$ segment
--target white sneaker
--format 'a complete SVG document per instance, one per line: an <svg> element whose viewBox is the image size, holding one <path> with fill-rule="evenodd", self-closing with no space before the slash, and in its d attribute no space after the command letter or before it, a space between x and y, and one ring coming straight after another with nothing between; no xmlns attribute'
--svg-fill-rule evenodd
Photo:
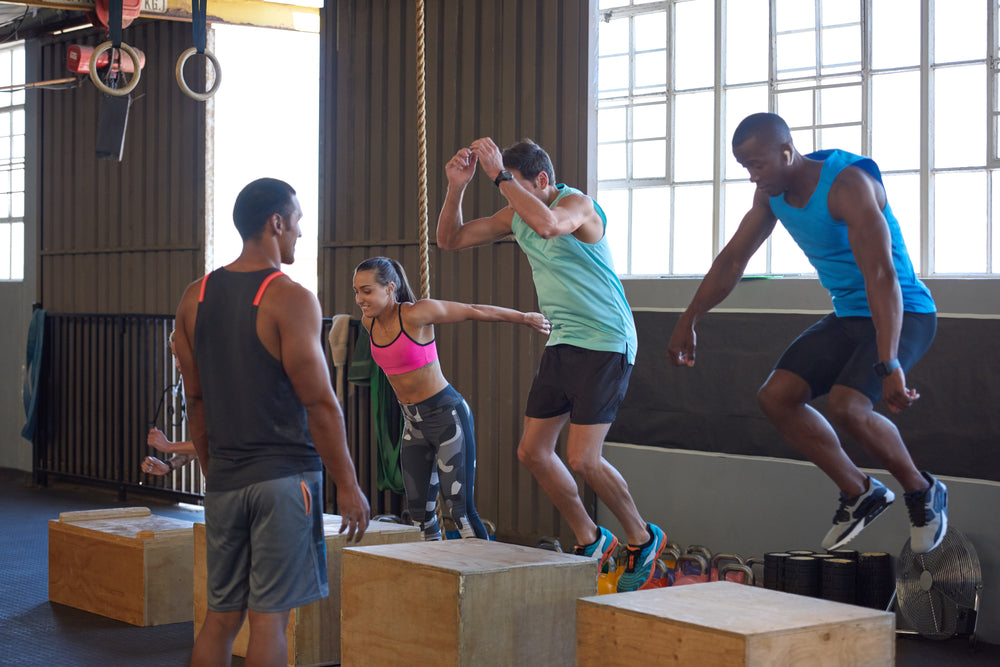
<svg viewBox="0 0 1000 667"><path fill-rule="evenodd" d="M821 546L827 550L834 550L840 548L855 537L893 502L895 498L894 493L876 479L869 477L868 490L861 494L852 498L846 498L841 492L840 499L840 505L833 518L833 526L822 540Z"/></svg>
<svg viewBox="0 0 1000 667"><path fill-rule="evenodd" d="M911 529L910 549L914 553L926 553L937 547L943 539L947 531L947 487L927 472L921 472L930 484L930 488L904 494L904 500L910 515Z"/></svg>

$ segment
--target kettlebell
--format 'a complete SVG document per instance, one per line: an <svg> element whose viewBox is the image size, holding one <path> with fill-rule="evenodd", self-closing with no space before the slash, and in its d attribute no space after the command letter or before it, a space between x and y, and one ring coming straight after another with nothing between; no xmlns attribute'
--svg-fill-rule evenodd
<svg viewBox="0 0 1000 667"><path fill-rule="evenodd" d="M743 564L743 559L738 555L732 554L718 553L710 560L711 566L710 581L716 581L720 580L720 565L731 562L734 563Z"/></svg>
<svg viewBox="0 0 1000 667"><path fill-rule="evenodd" d="M739 563L725 563L719 570L719 579L722 580L745 584L752 586L754 585L754 576L751 568L745 564Z"/></svg>
<svg viewBox="0 0 1000 667"><path fill-rule="evenodd" d="M606 564L607 572L603 572L598 575L598 595L612 594L617 592L617 583L622 573L623 568L617 568L613 557L608 559Z"/></svg>
<svg viewBox="0 0 1000 667"><path fill-rule="evenodd" d="M686 553L678 558L677 563L677 572L679 573L676 577L673 585L676 586L707 582L709 578L709 565L707 560L701 554L693 553Z"/></svg>
<svg viewBox="0 0 1000 667"><path fill-rule="evenodd" d="M655 563L653 576L649 582L640 588L640 590L650 588L658 588L667 587L673 584L675 574L673 568L669 567L661 557Z"/></svg>
<svg viewBox="0 0 1000 667"><path fill-rule="evenodd" d="M562 549L558 539L550 536L543 536L536 545L537 548L543 549L556 552L562 552Z"/></svg>
<svg viewBox="0 0 1000 667"><path fill-rule="evenodd" d="M677 560L681 554L680 549L676 544L668 543L661 554L661 558L664 562L669 571L675 570L677 564Z"/></svg>

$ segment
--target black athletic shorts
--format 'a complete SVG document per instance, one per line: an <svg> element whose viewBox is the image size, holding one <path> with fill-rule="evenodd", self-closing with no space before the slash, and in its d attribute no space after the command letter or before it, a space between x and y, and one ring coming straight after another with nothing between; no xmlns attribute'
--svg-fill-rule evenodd
<svg viewBox="0 0 1000 667"><path fill-rule="evenodd" d="M827 394L834 384L850 387L864 394L875 404L881 399L882 379L878 377L873 368L878 361L876 330L870 317L839 317L831 313L805 331L788 346L774 368L789 371L803 378L810 386L813 398ZM904 371L908 372L928 349L936 333L936 314L904 312L898 350L898 359Z"/></svg>
<svg viewBox="0 0 1000 667"><path fill-rule="evenodd" d="M626 393L632 368L623 353L590 350L566 344L560 344L546 347L528 396L525 415L532 418L546 419L570 412L570 423L580 425L610 424L614 421L618 408Z"/></svg>

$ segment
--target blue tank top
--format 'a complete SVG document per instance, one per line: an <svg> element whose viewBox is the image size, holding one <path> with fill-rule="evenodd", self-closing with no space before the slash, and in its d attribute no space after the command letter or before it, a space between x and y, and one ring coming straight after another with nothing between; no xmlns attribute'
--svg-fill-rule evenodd
<svg viewBox="0 0 1000 667"><path fill-rule="evenodd" d="M637 338L633 317L621 283L615 271L609 246L605 235L595 244L584 243L570 233L544 240L515 212L512 222L512 230L519 245L525 253L531 266L540 309L553 325L547 345L568 344L591 350L625 353L629 364L634 364L637 347ZM554 208L564 196L583 192L562 184L557 184L558 194L549 208ZM606 229L608 219L595 200L593 204Z"/></svg>
<svg viewBox="0 0 1000 667"><path fill-rule="evenodd" d="M196 318L193 350L201 382L210 457L206 478L206 491L221 491L238 489L253 483L322 469L322 462L312 443L305 410L280 362L261 343L256 330L258 306L269 281L282 274L272 269L243 273L218 269L204 278Z"/></svg>
<svg viewBox="0 0 1000 667"><path fill-rule="evenodd" d="M801 209L789 205L785 200L784 194L770 198L771 209L805 254L816 271L821 284L830 292L836 314L841 317L854 316L871 317L863 275L858 266L848 240L847 226L844 222L833 219L828 208L829 191L839 173L851 165L863 170L882 184L881 173L875 162L868 158L839 150L825 150L806 155L811 159L823 161L821 175L815 190L806 205ZM900 286L904 310L917 313L936 313L936 307L928 288L915 274L898 223L887 200L883 212L890 233L892 259Z"/></svg>

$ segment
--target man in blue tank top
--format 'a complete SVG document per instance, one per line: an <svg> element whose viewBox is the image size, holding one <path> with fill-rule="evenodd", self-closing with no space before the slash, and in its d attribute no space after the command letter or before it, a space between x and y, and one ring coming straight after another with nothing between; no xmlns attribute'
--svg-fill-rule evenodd
<svg viewBox="0 0 1000 667"><path fill-rule="evenodd" d="M551 159L543 149L530 140L521 141L501 152L490 138L482 138L459 150L446 166L449 188L437 225L437 244L443 249L460 249L488 244L513 235L530 262L541 312L551 321L551 333L527 400L525 423L517 453L573 530L578 544L574 553L598 559L603 566L618 543L617 537L591 519L579 495L576 480L555 451L558 436L568 421L567 461L617 517L628 537L627 565L618 583L618 592L636 590L651 580L655 563L666 542L661 528L643 521L620 473L602 457L603 442L626 392L637 346L634 322L620 281L615 272L605 233L606 218L600 206L583 192L556 182ZM475 174L477 164L508 201L508 206L489 217L463 222L461 207L464 190Z"/></svg>
<svg viewBox="0 0 1000 667"><path fill-rule="evenodd" d="M947 487L916 467L895 425L872 408L881 398L892 412L900 412L920 397L906 385L905 375L928 349L936 331L936 309L928 289L915 275L897 222L888 203L878 167L871 159L836 150L801 155L795 150L787 124L776 114L758 113L744 119L733 134L733 153L757 187L752 207L729 242L714 261L686 311L680 317L668 347L669 360L676 366L695 365L695 326L702 317L729 294L741 278L746 265L780 220L807 256L833 300L834 312L804 332L787 348L757 395L761 408L784 438L835 481L841 492L833 524L821 543L825 549L836 549L847 543L894 501L894 494L878 481L865 475L848 457L830 423L807 402L828 393L830 419L860 443L902 485L911 525L911 549L922 554L939 545L947 530Z"/></svg>
<svg viewBox="0 0 1000 667"><path fill-rule="evenodd" d="M247 664L287 664L286 628L290 610L328 595L321 484L323 463L336 483L338 508L349 540L361 538L369 523L370 507L359 486L347 445L342 413L332 389L321 341L321 311L315 295L280 272L280 264L292 262L302 214L293 188L277 179L260 179L247 185L237 198L233 217L244 243L238 259L190 285L181 299L176 318L175 347L185 382L190 431L206 479L205 508L208 612L192 649L192 666L229 664L234 638L247 617L250 629Z"/></svg>

